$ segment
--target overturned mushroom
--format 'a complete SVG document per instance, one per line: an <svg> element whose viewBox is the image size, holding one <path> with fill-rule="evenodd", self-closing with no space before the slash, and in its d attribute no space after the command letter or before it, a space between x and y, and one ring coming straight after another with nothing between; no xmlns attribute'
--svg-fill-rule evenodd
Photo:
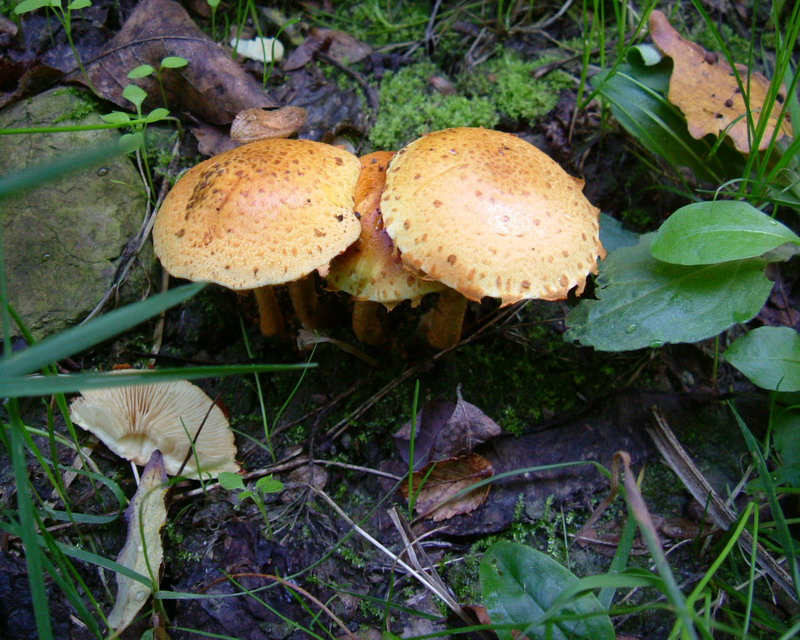
<svg viewBox="0 0 800 640"><path fill-rule="evenodd" d="M357 241L344 253L333 260L327 276L327 284L329 288L349 293L355 301L352 321L354 333L363 342L374 345L383 343L384 335L381 315L383 308L390 310L403 301L410 300L412 305L416 305L425 294L444 288L438 283L422 280L404 268L397 249L384 229L380 211L380 197L384 186L386 169L393 152L379 151L361 157L361 170L355 191L355 210L360 215L361 233Z"/></svg>
<svg viewBox="0 0 800 640"><path fill-rule="evenodd" d="M391 160L381 201L385 229L399 249L404 265L425 278L441 282L455 291L440 296L440 303L429 320L428 340L439 349L452 346L459 340L466 299L478 301L487 296L499 298L503 307L523 299L561 300L574 288L582 293L588 273L597 273L597 259L606 256L599 239L598 211L582 194L583 181L568 175L558 164L534 146L510 134L479 128L455 128L432 133L409 144Z"/></svg>
<svg viewBox="0 0 800 640"><path fill-rule="evenodd" d="M333 257L344 251L359 235L360 225L353 211L353 194L359 171L359 158L339 148L307 140L270 139L250 143L211 158L190 169L169 193L157 215L153 231L154 248L165 269L173 276L198 281L210 281L235 290L254 289L259 305L262 333L269 335L283 333L283 320L271 286L290 283L290 294L301 322L313 328L315 299L313 280L302 280L318 269L325 269Z"/></svg>
<svg viewBox="0 0 800 640"><path fill-rule="evenodd" d="M70 415L72 421L93 434L116 454L139 465L146 465L155 449L161 452L166 473L172 475L180 474L189 477L215 477L222 471L235 472L240 469L235 460L236 450L233 434L227 420L218 406L198 387L184 380L171 381L83 391L71 404Z"/></svg>

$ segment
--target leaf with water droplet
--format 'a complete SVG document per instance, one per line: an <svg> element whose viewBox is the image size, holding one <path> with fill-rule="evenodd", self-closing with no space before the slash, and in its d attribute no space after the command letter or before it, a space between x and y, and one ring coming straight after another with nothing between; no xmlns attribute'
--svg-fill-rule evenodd
<svg viewBox="0 0 800 640"><path fill-rule="evenodd" d="M667 264L651 256L650 247L654 234L644 235L637 246L622 248L613 252L601 263L596 290L597 300L583 300L568 314L566 340L574 340L600 350L615 351L645 348L654 343L696 342L716 335L736 323L747 321L759 312L771 291L772 283L764 274L766 262L758 258L708 265L688 266Z"/></svg>
<svg viewBox="0 0 800 640"><path fill-rule="evenodd" d="M658 259L672 264L691 265L712 264L761 256L787 244L800 248L800 238L792 231L749 204L741 201L714 201L690 204L675 211L660 228L651 246L652 255Z"/></svg>

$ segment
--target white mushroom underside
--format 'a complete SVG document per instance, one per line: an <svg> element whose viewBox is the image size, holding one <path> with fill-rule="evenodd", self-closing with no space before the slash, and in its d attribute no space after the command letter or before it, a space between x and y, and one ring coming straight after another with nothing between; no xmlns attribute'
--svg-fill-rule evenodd
<svg viewBox="0 0 800 640"><path fill-rule="evenodd" d="M70 413L72 421L92 433L115 453L140 465L146 464L155 449L162 451L166 472L171 475L177 474L191 448L191 443L201 425L202 429L194 447L194 451L181 474L188 477L197 477L199 467L204 476L216 477L221 471L238 472L238 466L234 460L236 452L233 435L221 410L202 390L187 381L176 381L84 391L72 404Z"/></svg>

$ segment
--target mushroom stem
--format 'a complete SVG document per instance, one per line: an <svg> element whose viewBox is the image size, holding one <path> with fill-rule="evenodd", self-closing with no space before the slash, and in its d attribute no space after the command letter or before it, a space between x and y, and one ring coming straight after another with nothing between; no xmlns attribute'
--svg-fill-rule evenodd
<svg viewBox="0 0 800 640"><path fill-rule="evenodd" d="M284 335L286 331L284 317L279 305L275 292L274 287L269 285L253 289L256 300L259 313L259 324L262 335L267 336L273 336Z"/></svg>
<svg viewBox="0 0 800 640"><path fill-rule="evenodd" d="M448 288L438 294L439 298L435 307L426 313L421 322L421 329L431 347L439 349L448 349L454 347L459 341L462 333L463 321L467 305L467 299L456 290Z"/></svg>
<svg viewBox="0 0 800 640"><path fill-rule="evenodd" d="M325 324L322 316L313 273L289 284L289 293L295 312L303 327L312 331L322 328Z"/></svg>
<svg viewBox="0 0 800 640"><path fill-rule="evenodd" d="M352 327L356 336L361 342L374 346L378 346L386 343L386 329L384 324L385 308L382 304L372 301L355 301L353 309L352 322Z"/></svg>

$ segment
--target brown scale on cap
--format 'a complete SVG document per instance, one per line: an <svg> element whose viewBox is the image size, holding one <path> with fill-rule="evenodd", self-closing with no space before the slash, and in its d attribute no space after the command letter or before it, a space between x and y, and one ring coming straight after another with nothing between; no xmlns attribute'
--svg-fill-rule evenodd
<svg viewBox="0 0 800 640"><path fill-rule="evenodd" d="M394 152L379 151L361 157L361 170L355 191L355 209L360 216L361 233L357 241L344 253L333 260L326 279L330 289L348 292L356 301L353 323L356 334L362 341L373 344L380 342L378 323L379 310L374 306L380 304L390 310L399 303L409 299L415 306L425 294L444 288L438 283L422 280L404 268L396 247L384 229L380 208L380 198L384 186L387 166Z"/></svg>
<svg viewBox="0 0 800 640"><path fill-rule="evenodd" d="M353 192L359 169L357 158L342 149L306 140L272 139L244 145L203 162L188 171L167 196L157 216L153 232L156 253L171 275L192 280L207 280L238 290L283 283L298 279L325 265L357 238L361 227L353 213ZM287 261L283 251L294 258Z"/></svg>
<svg viewBox="0 0 800 640"><path fill-rule="evenodd" d="M210 281L235 290L255 289L262 316L262 331L281 331L264 323L267 309L278 312L274 294L262 287L294 282L318 269L325 269L331 260L358 238L360 225L353 211L353 194L359 171L359 158L339 148L307 140L268 139L241 146L203 162L186 172L167 196L156 218L153 234L155 252L168 272L175 277L198 281ZM299 301L301 284L290 291Z"/></svg>
<svg viewBox="0 0 800 640"><path fill-rule="evenodd" d="M381 203L386 230L398 246L405 264L421 273L436 274L438 279L474 301L486 296L500 298L504 306L525 298L564 299L572 287L582 291L589 272L596 273L596 258L606 255L598 238L598 211L582 194L583 182L567 174L559 165L534 146L510 134L483 129L459 128L435 132L409 144L405 153L392 161ZM579 267L573 256L592 256ZM476 277L472 269L478 265L484 274Z"/></svg>
<svg viewBox="0 0 800 640"><path fill-rule="evenodd" d="M582 194L583 181L568 175L558 164L534 146L510 134L476 128L455 128L432 133L411 143L392 160L381 202L385 228L399 249L405 266L444 283L475 302L487 296L500 299L503 307L523 299L561 300L573 289L582 292L588 273L597 273L597 259L606 256L599 239L598 211Z"/></svg>

